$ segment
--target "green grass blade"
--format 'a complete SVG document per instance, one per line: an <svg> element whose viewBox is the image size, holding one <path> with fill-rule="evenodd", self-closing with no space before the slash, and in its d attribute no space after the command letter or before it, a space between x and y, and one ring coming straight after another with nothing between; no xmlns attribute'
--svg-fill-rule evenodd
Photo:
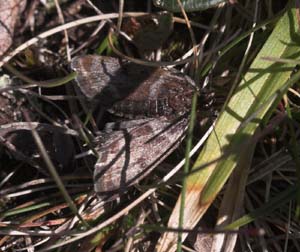
<svg viewBox="0 0 300 252"><path fill-rule="evenodd" d="M282 192L274 198L273 198L267 203L250 213L238 219L225 227L225 230L231 230L240 227L249 223L260 217L264 216L269 212L278 208L283 205L289 201L294 199L296 195L297 190L297 186L291 186Z"/></svg>

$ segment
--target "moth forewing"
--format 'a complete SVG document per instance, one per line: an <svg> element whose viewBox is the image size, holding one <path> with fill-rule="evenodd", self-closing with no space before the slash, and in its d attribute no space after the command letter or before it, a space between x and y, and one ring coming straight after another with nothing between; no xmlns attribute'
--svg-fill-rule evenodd
<svg viewBox="0 0 300 252"><path fill-rule="evenodd" d="M188 119L186 116L172 122L163 118L151 118L139 125L131 128L118 131L117 136L114 134L114 141L110 138L102 144L98 150L100 156L95 166L94 175L94 187L97 194L104 197L111 195L122 194L131 186L137 183L146 176L166 158L183 140L188 123Z"/></svg>
<svg viewBox="0 0 300 252"><path fill-rule="evenodd" d="M147 79L156 68L147 67L139 65L113 57L93 55L87 55L74 58L70 64L71 69L77 73L77 77L75 79L80 90L90 101L95 101L106 107L110 107L114 103L125 98Z"/></svg>
<svg viewBox="0 0 300 252"><path fill-rule="evenodd" d="M175 118L185 113L190 110L191 101L195 88L194 82L187 76L177 71L168 71L162 68L158 68L124 99L116 102L110 110L112 113L129 118L144 118L165 116Z"/></svg>
<svg viewBox="0 0 300 252"><path fill-rule="evenodd" d="M164 69L140 65L125 61L116 58L93 55L88 55L74 58L71 63L71 68L77 72L76 82L81 91L89 100L97 102L116 115L132 119L135 118L144 118L166 116L171 116L174 118L183 114L190 109L191 100L195 89L194 82L187 76L175 70L169 71Z"/></svg>
<svg viewBox="0 0 300 252"><path fill-rule="evenodd" d="M104 90L107 85L111 80L111 76L113 76L117 74L120 68L120 64L117 58L107 57L102 57L92 55L80 56L74 58L71 62L70 68L78 74L75 79L80 89L83 94L87 99L91 100L98 94L104 91Z"/></svg>

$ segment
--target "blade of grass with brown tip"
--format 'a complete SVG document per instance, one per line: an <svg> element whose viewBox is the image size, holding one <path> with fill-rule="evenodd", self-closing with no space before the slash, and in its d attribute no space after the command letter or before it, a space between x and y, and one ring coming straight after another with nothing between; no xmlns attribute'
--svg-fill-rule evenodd
<svg viewBox="0 0 300 252"><path fill-rule="evenodd" d="M298 25L295 12L295 8L290 7L276 25L272 33L257 56L232 97L220 116L217 123L214 131L209 138L205 146L194 165L193 170L203 166L204 168L193 174L187 179L187 192L185 196L184 224L183 228L193 228L201 218L225 183L233 170L242 160L241 152L244 150L245 144L249 143L257 128L271 107L276 105L283 92L288 86L292 84L289 80L294 64L289 64L279 63L263 60L262 57L272 57L290 59L297 59L300 55L298 43L299 40ZM177 237L177 233L165 233L161 238L157 246L157 251L175 251L176 247ZM181 197L180 196L169 220L168 226L172 228L178 228L179 213ZM300 73L296 73L293 77L293 82L300 77Z"/></svg>

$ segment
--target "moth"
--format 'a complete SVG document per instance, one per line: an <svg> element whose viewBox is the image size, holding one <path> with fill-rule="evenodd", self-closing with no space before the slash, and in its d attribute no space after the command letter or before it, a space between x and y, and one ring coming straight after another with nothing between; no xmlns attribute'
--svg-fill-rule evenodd
<svg viewBox="0 0 300 252"><path fill-rule="evenodd" d="M157 68L142 66L115 58L91 55L75 58L71 64L71 68L77 72L76 82L82 93L93 103L99 103L113 114L124 117L124 121L116 128L103 131L97 141L99 158L95 164L94 177L94 187L97 194L102 197L124 193L129 187L137 183L146 176L166 158L183 140L188 123L188 118L187 114L190 109L192 96L195 91L195 84L190 78L179 72Z"/></svg>

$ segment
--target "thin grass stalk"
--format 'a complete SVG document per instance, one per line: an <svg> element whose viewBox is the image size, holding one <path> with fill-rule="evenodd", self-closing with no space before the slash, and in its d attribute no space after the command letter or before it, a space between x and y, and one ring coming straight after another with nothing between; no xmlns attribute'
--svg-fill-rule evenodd
<svg viewBox="0 0 300 252"><path fill-rule="evenodd" d="M49 171L49 172L56 183L62 195L66 201L70 209L73 213L73 214L77 216L84 226L89 227L89 225L80 215L76 206L71 197L68 193L53 164L47 153L46 149L37 132L32 126L31 129L32 135L39 151ZM24 117L25 117L29 124L30 127L31 125L29 116L25 113L24 112Z"/></svg>
<svg viewBox="0 0 300 252"><path fill-rule="evenodd" d="M27 83L29 83L29 85L25 85L18 87L20 88L24 88L33 87L37 86L45 88L51 88L60 86L66 84L75 78L77 74L74 72L73 72L69 74L64 77L59 78L46 81L36 81L26 76L22 73L9 64L8 63L3 66L3 68L4 68L17 77Z"/></svg>
<svg viewBox="0 0 300 252"><path fill-rule="evenodd" d="M190 170L190 154L192 147L193 132L195 124L196 114L197 101L198 95L194 94L192 101L192 108L188 130L187 137L187 144L185 154L185 162L183 172L184 170L184 174L188 174ZM184 216L185 196L187 189L187 180L186 182L187 177L185 176L184 175L182 182L182 188L181 193L182 193L180 210L179 221L179 229L183 227ZM182 251L182 234L180 231L178 235L177 251L180 252Z"/></svg>
<svg viewBox="0 0 300 252"><path fill-rule="evenodd" d="M197 93L194 93L192 101L192 109L191 114L188 131L187 142L185 157L184 173L188 173L190 169L190 154L192 147L193 130L194 128L196 114L197 98ZM187 27L189 31L193 46L194 59L193 62L194 72L198 71L199 65L199 60L197 56L197 47L195 35L192 28L187 15L181 2L181 0L177 0L177 2L180 8L182 14L186 22ZM185 198L187 187L186 179L184 178L183 177L182 184L182 193L183 197L181 199L181 203L179 219L179 228L183 227L184 216ZM177 244L177 250L178 252L182 252L182 233L179 232ZM195 75L197 79L196 80L196 84L198 81L198 76L200 75Z"/></svg>

